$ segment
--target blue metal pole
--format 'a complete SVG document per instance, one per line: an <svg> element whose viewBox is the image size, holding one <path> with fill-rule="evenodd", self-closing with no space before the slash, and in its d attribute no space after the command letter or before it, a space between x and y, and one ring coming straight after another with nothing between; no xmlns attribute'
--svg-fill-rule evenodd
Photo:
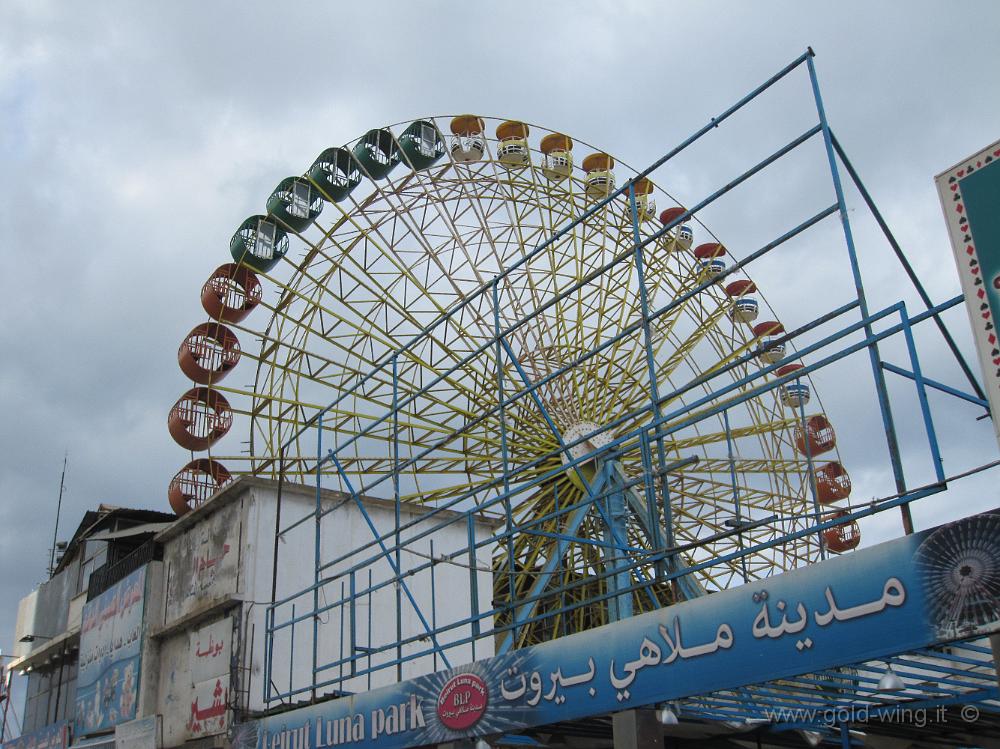
<svg viewBox="0 0 1000 749"><path fill-rule="evenodd" d="M722 412L727 444L727 454L729 462L736 522L738 531L737 536L739 548L742 550L744 546L740 500L740 496L735 461L730 423L728 415L728 408ZM741 556L740 561L744 583L748 582L748 572L745 557Z"/></svg>
<svg viewBox="0 0 1000 749"><path fill-rule="evenodd" d="M350 649L351 653L350 670L351 677L355 675L357 671L357 666L356 662L358 650L357 633L356 605L357 601L356 576L356 570L351 570L349 576L349 607ZM341 611L341 619L343 618Z"/></svg>
<svg viewBox="0 0 1000 749"><path fill-rule="evenodd" d="M661 413L657 373L653 348L648 293L645 276L643 248L641 240L634 179L629 183L629 197L633 237L635 262L638 281L644 345L651 398L650 403L651 416L653 420L659 420ZM667 477L663 474L660 481L660 490L664 515L663 519L666 545L672 548L675 544L671 505L667 487ZM660 520L656 502L649 503L651 527L656 530L650 540L653 548L660 548ZM662 439L656 441L658 463L661 468L666 465L666 454ZM667 568L676 568L677 558L672 556L667 559Z"/></svg>
<svg viewBox="0 0 1000 749"><path fill-rule="evenodd" d="M806 61L822 132L835 191L861 313L864 318L868 318L868 308L855 246L831 135L824 108L812 54ZM877 345L869 346L869 352L889 454L897 491L901 493L906 491L905 481L889 399ZM903 505L902 514L904 532L910 535L913 531L912 518L907 507ZM870 326L866 326L866 334L870 339L872 332Z"/></svg>
<svg viewBox="0 0 1000 749"><path fill-rule="evenodd" d="M393 465L392 471L394 504L394 553L396 574L401 576L401 503L399 473L399 409L398 356L393 354L391 360L393 389L392 402ZM402 641L402 603L401 584L401 578L395 589L396 638L398 643ZM402 645L397 644L397 681L402 681Z"/></svg>
<svg viewBox="0 0 1000 749"><path fill-rule="evenodd" d="M922 377L922 381L927 387L938 390L942 392L973 404L981 406L988 409L988 405L987 401L944 384L926 377ZM913 373L884 361L882 363L883 369L893 373L910 379L915 381L915 377Z"/></svg>
<svg viewBox="0 0 1000 749"><path fill-rule="evenodd" d="M807 465L807 471L809 490L812 497L816 523L822 522L822 516L819 501L816 473L812 453L810 434L804 408L804 399L799 398L798 408L799 414L799 428L801 432ZM826 558L826 546L824 537L822 532L818 532L817 537L821 560ZM801 383L801 378L795 377L794 383Z"/></svg>
<svg viewBox="0 0 1000 749"><path fill-rule="evenodd" d="M319 458L323 453L323 419L321 413L317 420L317 456L315 502L314 575L313 604L312 631L312 683L315 684L315 677L319 661L318 655L319 639L319 617L315 614L319 607L319 584L322 564L321 551L322 497L321 474L321 463ZM314 700L316 697L316 691L314 687L312 694ZM294 668L294 663L290 663L290 670Z"/></svg>
<svg viewBox="0 0 1000 749"><path fill-rule="evenodd" d="M495 276L492 286L492 297L494 321L495 351L495 362L497 378L501 448L504 508L506 526L503 541L506 545L508 565L507 575L508 581L507 585L509 604L513 604L516 594L515 585L516 573L515 543L509 481L510 471L507 438L505 393L504 360L501 342L501 328L498 280ZM512 630L513 637L517 637L517 630ZM513 608L511 616L513 621Z"/></svg>
<svg viewBox="0 0 1000 749"><path fill-rule="evenodd" d="M945 481L945 475L935 429L931 415L924 382L912 332L904 303L900 312L904 335L910 358L910 362L913 369L913 378L916 385L918 397L927 435L936 477L940 481Z"/></svg>
<svg viewBox="0 0 1000 749"><path fill-rule="evenodd" d="M470 616L472 620L472 634L475 639L480 635L480 620L478 581L479 571L475 552L476 546L474 519L474 514L467 514L467 523L469 567L471 597ZM472 640L472 659L475 660L476 639Z"/></svg>

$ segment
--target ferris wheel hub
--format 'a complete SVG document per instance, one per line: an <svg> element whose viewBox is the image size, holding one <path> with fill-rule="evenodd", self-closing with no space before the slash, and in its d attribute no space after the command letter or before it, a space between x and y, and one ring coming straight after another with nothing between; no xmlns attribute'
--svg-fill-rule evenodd
<svg viewBox="0 0 1000 749"><path fill-rule="evenodd" d="M601 428L599 424L591 421L579 421L570 426L563 434L563 442L570 446L561 456L562 463L566 465L572 460L577 460L588 454L609 446L613 438L607 432L595 433ZM582 441L579 441L588 435L592 435ZM587 461L588 465L594 461Z"/></svg>

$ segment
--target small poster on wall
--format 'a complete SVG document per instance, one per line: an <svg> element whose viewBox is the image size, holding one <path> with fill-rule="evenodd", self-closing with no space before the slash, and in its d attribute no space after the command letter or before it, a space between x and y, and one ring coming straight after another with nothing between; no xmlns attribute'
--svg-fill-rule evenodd
<svg viewBox="0 0 1000 749"><path fill-rule="evenodd" d="M78 680L77 684L74 734L78 736L105 730L135 718L140 674L146 571L143 567L117 583L99 596L86 604L83 609Z"/></svg>

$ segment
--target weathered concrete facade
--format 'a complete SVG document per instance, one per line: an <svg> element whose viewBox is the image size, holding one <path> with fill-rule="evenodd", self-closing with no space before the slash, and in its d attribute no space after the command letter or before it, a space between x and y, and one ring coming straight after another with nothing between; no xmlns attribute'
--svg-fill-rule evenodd
<svg viewBox="0 0 1000 749"><path fill-rule="evenodd" d="M308 588L315 580L315 523L303 522L278 536L276 522L287 528L316 509L315 488L285 484L276 482L242 477L180 520L161 515L145 532L142 552L95 567L109 557L93 550L115 542L115 533L77 539L58 572L23 601L16 639L35 634L37 642L22 646L20 668L30 669L24 724L26 734L63 721L75 722L71 745L95 742L154 747L226 746L235 723L280 705L280 700L265 701L264 674L280 689L303 689L313 682L313 627L306 621L276 633L269 666L265 655L267 605ZM352 677L342 669L332 670L329 684L316 690L316 698L346 691L362 691L443 668L437 656L420 656L380 670L379 666L427 647L416 640L424 630L412 605L403 599L397 624L395 586L378 586L394 574L388 562L370 549L353 553L373 540L369 520L379 533L390 533L396 520L395 504L380 499L363 499L364 513L342 493L323 491L319 499L325 511L322 558L345 557L323 573L335 578L353 567L360 584L377 589L348 601L346 584L336 583L321 595L335 605L317 618L316 655L321 664L342 656L347 638L382 653L367 654L363 665L373 673ZM133 719L105 713L107 707L97 696L81 710L102 713L101 728L87 732L75 694L85 608L93 620L96 595L141 570L144 578L140 653ZM420 609L454 622L469 616L470 568L443 562L434 573L415 573L407 583ZM426 561L427 557L468 547L468 521L457 513L438 513L425 526L436 530L413 548L414 558L401 560L404 570ZM490 636L447 648L452 666L492 655L494 642ZM477 570L480 610L489 610L493 576L487 558ZM428 507L402 506L399 519L421 530ZM496 523L485 518L473 524L476 541L488 540ZM99 686L122 691L122 678L113 671ZM459 627L449 636L454 640L468 638L471 630ZM394 648L400 637L414 642ZM99 586L89 578L98 569ZM352 620L356 631L343 635ZM454 516L454 528L442 521Z"/></svg>

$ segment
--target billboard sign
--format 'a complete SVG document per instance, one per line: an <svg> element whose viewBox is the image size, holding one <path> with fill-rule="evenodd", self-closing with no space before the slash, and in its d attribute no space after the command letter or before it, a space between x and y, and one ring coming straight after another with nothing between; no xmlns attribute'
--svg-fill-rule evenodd
<svg viewBox="0 0 1000 749"><path fill-rule="evenodd" d="M1000 611L993 592L1000 583L1000 509L739 587L711 594L591 630L380 689L293 710L236 728L233 746L275 749L296 746L401 748L443 743L613 712L879 658L947 641L992 633L1000 629Z"/></svg>
<svg viewBox="0 0 1000 749"><path fill-rule="evenodd" d="M997 326L1000 321L1000 141L935 177L972 327L995 431L1000 442L1000 344Z"/></svg>
<svg viewBox="0 0 1000 749"><path fill-rule="evenodd" d="M190 635L190 671L192 686L189 719L186 727L190 738L206 736L225 732L228 728L230 673L231 669L233 620L227 617L201 627Z"/></svg>
<svg viewBox="0 0 1000 749"><path fill-rule="evenodd" d="M69 724L65 720L56 723L6 742L2 744L2 749L65 749L69 744Z"/></svg>
<svg viewBox="0 0 1000 749"><path fill-rule="evenodd" d="M74 733L78 736L105 730L135 718L140 674L146 571L144 566L120 581L84 606L80 642Z"/></svg>

